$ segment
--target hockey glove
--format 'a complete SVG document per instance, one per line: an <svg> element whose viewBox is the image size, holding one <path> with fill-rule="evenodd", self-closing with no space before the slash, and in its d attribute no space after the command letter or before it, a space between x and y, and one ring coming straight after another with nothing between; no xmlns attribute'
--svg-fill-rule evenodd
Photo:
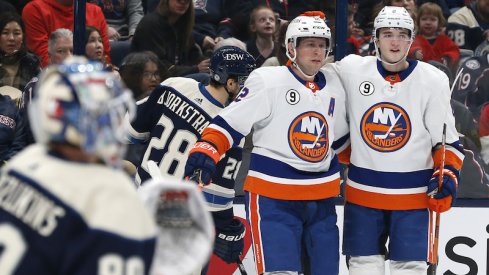
<svg viewBox="0 0 489 275"><path fill-rule="evenodd" d="M214 247L214 253L216 255L227 263L235 263L239 258L242 253L244 246L244 242L245 228L242 222L237 219L233 219L229 225L224 228L220 228L216 226L216 235Z"/></svg>
<svg viewBox="0 0 489 275"><path fill-rule="evenodd" d="M185 179L192 180L200 184L206 185L210 184L212 176L216 170L216 165L220 157L220 156L217 150L213 145L205 141L201 141L196 143L190 151L188 159L186 163L184 175Z"/></svg>
<svg viewBox="0 0 489 275"><path fill-rule="evenodd" d="M428 184L428 189L427 193L430 198L428 202L429 209L438 213L442 213L450 209L453 201L456 197L458 185L457 177L454 172L448 169L443 169L442 174L443 179L442 181L441 192L439 189L439 178L440 170L435 171L433 175Z"/></svg>

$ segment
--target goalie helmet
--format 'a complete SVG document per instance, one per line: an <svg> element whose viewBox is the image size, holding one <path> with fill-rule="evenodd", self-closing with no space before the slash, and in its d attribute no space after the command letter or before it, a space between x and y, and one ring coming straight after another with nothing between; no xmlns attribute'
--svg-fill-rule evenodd
<svg viewBox="0 0 489 275"><path fill-rule="evenodd" d="M374 27L373 38L378 40L378 32L380 28L401 28L409 30L410 34L411 40L413 40L415 35L414 28L414 22L408 12L404 7L386 6L381 10L377 16L374 21Z"/></svg>
<svg viewBox="0 0 489 275"><path fill-rule="evenodd" d="M310 37L325 38L327 42L328 46L327 53L331 52L331 33L330 29L325 22L320 16L314 16L300 15L294 19L290 22L287 28L285 39L285 45L287 46L290 41L293 45L293 51L295 52L297 45L298 38L306 37ZM286 55L291 61L295 61L296 56L294 53L294 58L291 57L289 52L290 51L286 50Z"/></svg>
<svg viewBox="0 0 489 275"><path fill-rule="evenodd" d="M234 46L224 46L214 51L211 57L209 66L211 79L221 84L225 85L227 80L231 77L236 77L240 86L242 86L249 75L256 67L255 59L251 54Z"/></svg>
<svg viewBox="0 0 489 275"><path fill-rule="evenodd" d="M48 67L39 80L36 87L35 97L29 107L29 115L33 132L37 142L45 144L56 142L68 144L78 147L86 153L96 156L106 163L112 166L118 166L125 151L124 141L127 137L123 121L127 113L131 119L135 111L135 104L129 91L125 88L120 80L111 72L105 71L102 63L90 61L83 57L73 57L67 59L64 63Z"/></svg>

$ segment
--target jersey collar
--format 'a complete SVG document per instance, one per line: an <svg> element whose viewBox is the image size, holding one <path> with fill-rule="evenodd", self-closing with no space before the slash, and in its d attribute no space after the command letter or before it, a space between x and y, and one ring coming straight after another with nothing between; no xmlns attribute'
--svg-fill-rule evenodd
<svg viewBox="0 0 489 275"><path fill-rule="evenodd" d="M407 60L409 64L408 68L402 71L395 74L393 74L385 70L380 60L377 60L377 68L379 72L385 80L390 82L392 86L395 83L400 82L407 78L418 64L418 60Z"/></svg>
<svg viewBox="0 0 489 275"><path fill-rule="evenodd" d="M204 95L204 97L208 100L213 104L219 107L223 108L226 107L222 104L212 96L202 83L199 82L199 88L200 92Z"/></svg>
<svg viewBox="0 0 489 275"><path fill-rule="evenodd" d="M301 83L307 88L313 91L314 92L318 90L320 90L325 87L326 83L326 80L324 74L320 71L317 73L312 84L316 86L315 87L314 89L310 87L311 83L310 81L306 81L302 79L292 70L291 66L286 66L293 76Z"/></svg>

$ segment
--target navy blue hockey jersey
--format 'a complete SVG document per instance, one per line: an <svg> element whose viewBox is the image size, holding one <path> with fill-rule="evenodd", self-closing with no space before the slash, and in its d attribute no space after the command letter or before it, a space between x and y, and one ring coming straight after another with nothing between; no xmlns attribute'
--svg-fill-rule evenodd
<svg viewBox="0 0 489 275"><path fill-rule="evenodd" d="M32 145L13 158L3 169L0 175L0 274L30 274L43 275L64 274L69 275L102 274L148 274L155 246L156 227L149 213L138 196L129 178L124 174L100 164L93 164L72 162L48 152L46 146Z"/></svg>
<svg viewBox="0 0 489 275"><path fill-rule="evenodd" d="M204 85L190 78L175 77L167 79L151 93L149 97L138 102L138 108L136 118L129 126L130 139L132 143L148 143L140 164L137 169L136 181L139 185L150 178L147 162L151 160L157 163L163 176L167 178L180 179L184 178L184 170L189 152L193 145L200 137L202 132L209 124L212 119L225 107L207 91ZM211 210L221 210L230 208L234 197L234 180L241 163L241 147L235 147L229 151L218 163L213 179L214 184L209 185L203 190Z"/></svg>

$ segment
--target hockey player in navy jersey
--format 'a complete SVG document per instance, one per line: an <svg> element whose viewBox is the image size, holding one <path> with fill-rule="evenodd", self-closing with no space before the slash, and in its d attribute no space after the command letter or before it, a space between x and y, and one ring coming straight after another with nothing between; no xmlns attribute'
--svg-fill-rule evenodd
<svg viewBox="0 0 489 275"><path fill-rule="evenodd" d="M253 130L252 138L254 146L251 156L249 172L244 184L247 216L251 229L254 254L258 274L298 274L304 270L301 264L301 251L303 243L310 261L312 275L339 274L339 236L336 220L335 204L331 198L339 194L339 163L330 145L347 133L347 127L344 109L344 95L338 78L333 74L320 72L331 46L331 33L320 14L316 12L316 16L298 16L289 25L286 34L287 55L293 64L287 66L258 68L251 73L240 93L234 101L220 113L204 131L202 137L191 150L185 169L185 176L200 175L200 182L208 184L221 156L239 144L241 140Z"/></svg>
<svg viewBox="0 0 489 275"><path fill-rule="evenodd" d="M30 120L37 143L26 148L9 162L2 170L0 176L0 274L64 274L68 275L103 274L148 274L155 247L156 226L139 197L129 177L119 169L124 148L125 131L123 125L123 119L126 112L134 114L135 105L130 92L109 72L104 71L102 63L90 62L83 57L67 59L63 64L50 67L45 71L38 82L36 94L29 108Z"/></svg>
<svg viewBox="0 0 489 275"><path fill-rule="evenodd" d="M158 166L163 177L167 178L182 179L184 175L184 169L190 149L199 138L202 132L210 122L236 95L251 71L255 69L255 60L250 54L234 46L225 46L216 50L213 54L210 61L210 83L206 86L190 78L175 77L166 80L152 92L148 98L141 100L138 104L136 119L129 126L130 138L133 143L142 142L148 142L147 148L137 169L136 182L143 183L150 178L148 165L148 161L154 161ZM244 225L238 220L233 218L234 180L241 162L241 148L237 147L230 151L220 160L213 178L213 184L207 186L202 190L206 198L208 209L212 212L216 227L216 236L226 236L222 238L216 238L214 253L228 263L234 262L243 250L244 242Z"/></svg>
<svg viewBox="0 0 489 275"><path fill-rule="evenodd" d="M456 197L459 172L464 156L459 141L450 104L450 92L448 78L443 72L424 62L407 60L406 56L414 38L414 22L404 8L387 6L380 11L374 22L373 37L378 57L347 56L336 64L347 95L347 110L350 126L351 154L345 190L346 203L344 213L343 252L347 257L350 275L384 274L386 255L390 261L390 274L426 274L428 255L429 209L439 213L449 210L453 201ZM444 153L441 146L444 124L446 124L446 149ZM441 172L443 180L441 190L438 190L438 177ZM443 154L445 161L441 168ZM389 239L388 248L384 247Z"/></svg>

